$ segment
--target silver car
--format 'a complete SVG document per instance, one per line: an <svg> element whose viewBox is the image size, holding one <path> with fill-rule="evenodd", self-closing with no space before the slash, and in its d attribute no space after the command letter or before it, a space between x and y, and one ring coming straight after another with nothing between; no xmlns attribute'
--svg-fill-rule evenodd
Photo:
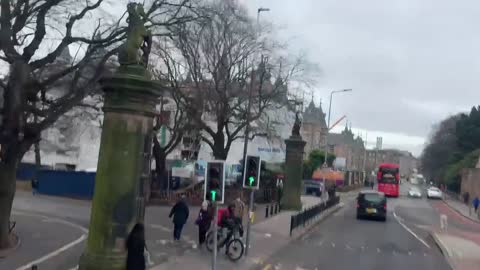
<svg viewBox="0 0 480 270"><path fill-rule="evenodd" d="M408 196L414 198L421 198L422 196L422 192L417 188L411 187L413 188L410 188L408 192Z"/></svg>
<svg viewBox="0 0 480 270"><path fill-rule="evenodd" d="M435 187L429 187L427 190L427 198L432 199L442 199L443 197L442 191L439 188Z"/></svg>

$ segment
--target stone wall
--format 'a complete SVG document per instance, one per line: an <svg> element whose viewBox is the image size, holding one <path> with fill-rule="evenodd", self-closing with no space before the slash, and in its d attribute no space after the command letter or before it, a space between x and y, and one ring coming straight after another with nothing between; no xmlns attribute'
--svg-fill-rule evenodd
<svg viewBox="0 0 480 270"><path fill-rule="evenodd" d="M464 169L462 172L461 193L462 194L468 191L470 194L470 198L474 198L474 196L479 196L480 198L480 168L467 168L469 169Z"/></svg>

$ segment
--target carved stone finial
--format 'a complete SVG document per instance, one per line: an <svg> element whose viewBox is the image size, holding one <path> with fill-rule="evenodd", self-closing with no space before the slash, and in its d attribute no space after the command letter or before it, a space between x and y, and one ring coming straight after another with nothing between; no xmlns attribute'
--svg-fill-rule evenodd
<svg viewBox="0 0 480 270"><path fill-rule="evenodd" d="M121 65L143 65L145 68L148 64L148 60L152 44L152 35L147 29L145 25L148 19L145 12L142 4L132 2L127 5L128 18L127 19L128 26L127 27L126 40L120 49L118 57ZM140 56L140 50L142 54Z"/></svg>

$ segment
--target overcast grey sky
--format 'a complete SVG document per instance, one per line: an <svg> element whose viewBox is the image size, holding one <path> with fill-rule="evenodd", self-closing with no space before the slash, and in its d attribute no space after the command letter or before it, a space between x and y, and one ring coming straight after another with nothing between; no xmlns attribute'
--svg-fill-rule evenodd
<svg viewBox="0 0 480 270"><path fill-rule="evenodd" d="M369 141L373 142L374 136L382 135L384 144L394 146L419 153L432 125L450 114L469 109L473 105L477 105L480 98L480 91L476 90L480 83L480 40L478 30L480 23L480 1L472 0L277 0L242 0L254 16L258 7L267 7L272 10L261 15L261 19L270 21L282 28L281 36L291 37L290 48L307 51L311 61L317 63L323 72L315 89L316 103L323 96L324 111L327 109L329 90L353 88L354 92L334 96L332 110L332 121L346 114L353 127L369 133Z"/></svg>

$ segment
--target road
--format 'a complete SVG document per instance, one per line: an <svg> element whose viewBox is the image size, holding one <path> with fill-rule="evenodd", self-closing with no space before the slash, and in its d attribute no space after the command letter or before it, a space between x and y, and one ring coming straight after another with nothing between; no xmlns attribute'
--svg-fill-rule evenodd
<svg viewBox="0 0 480 270"><path fill-rule="evenodd" d="M401 197L388 199L388 214L386 222L365 220L357 220L355 216L355 201L348 202L343 209L330 218L321 223L310 232L278 252L269 259L263 269L328 269L389 270L403 269L444 270L451 269L441 253L430 238L427 229L439 223L439 216L437 210L432 206L432 202L422 199L411 199L406 196L408 184L403 184L401 190Z"/></svg>
<svg viewBox="0 0 480 270"><path fill-rule="evenodd" d="M79 258L84 250L89 226L91 202L38 195L33 197L31 193L18 191L15 198L13 207L12 218L17 224L15 229L21 238L21 244L14 254L4 259L0 259L0 269L26 270L31 268L32 263L36 264L40 270L46 269L50 270L68 270L77 268ZM173 243L173 225L168 216L171 207L163 206L148 206L145 214L147 246L150 252L153 265L158 265L173 260L182 260L183 256L197 251L198 228L193 224L200 207L190 207L190 216L182 234L182 241L178 243ZM265 206L258 208L256 212L256 222L262 221L265 210Z"/></svg>

